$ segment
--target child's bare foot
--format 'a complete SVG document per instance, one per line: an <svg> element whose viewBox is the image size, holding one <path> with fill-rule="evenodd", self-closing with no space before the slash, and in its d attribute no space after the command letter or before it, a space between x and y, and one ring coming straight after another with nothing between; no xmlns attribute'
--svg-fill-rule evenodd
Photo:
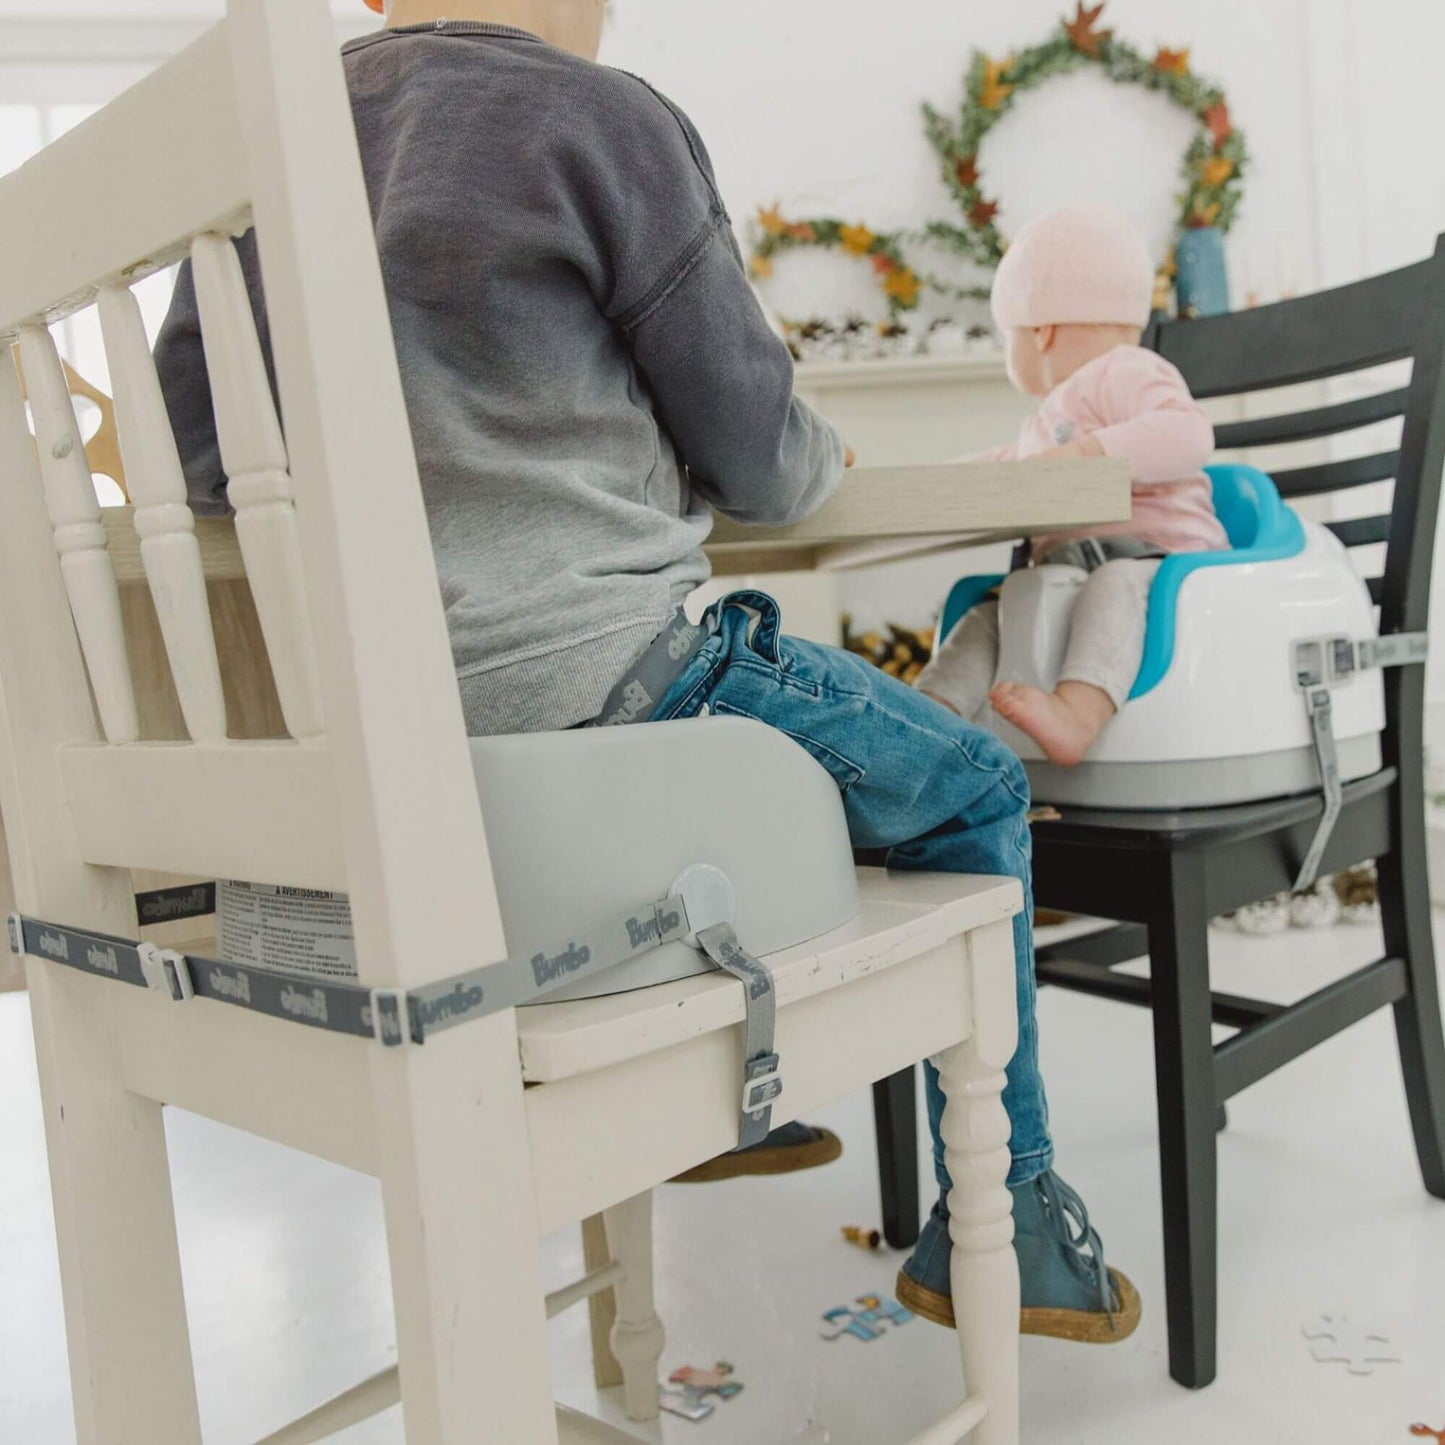
<svg viewBox="0 0 1445 1445"><path fill-rule="evenodd" d="M1054 693L1048 693L1037 687L1016 683L1000 683L990 693L990 703L999 714L1034 740L1053 764L1074 766L1082 760L1103 726L1117 710L1105 691L1086 683L1062 681Z"/></svg>

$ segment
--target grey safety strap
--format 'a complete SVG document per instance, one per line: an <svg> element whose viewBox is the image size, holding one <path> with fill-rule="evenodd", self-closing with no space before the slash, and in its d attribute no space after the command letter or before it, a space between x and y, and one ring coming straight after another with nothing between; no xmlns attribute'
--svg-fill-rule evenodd
<svg viewBox="0 0 1445 1445"><path fill-rule="evenodd" d="M690 931L682 898L671 896L613 919L582 937L521 957L490 964L412 991L372 990L344 981L314 978L199 956L15 915L10 918L11 950L49 960L84 972L165 993L177 1001L200 997L333 1032L376 1038L388 1046L416 1043L471 1019L530 1002L670 942L684 940Z"/></svg>
<svg viewBox="0 0 1445 1445"><path fill-rule="evenodd" d="M1316 882L1325 851L1342 810L1343 791L1334 732L1332 690L1350 681L1360 672L1377 668L1424 664L1428 651L1428 633L1398 633L1357 641L1341 635L1305 640L1294 644L1292 661L1296 685L1303 693L1310 723L1312 744L1321 777L1324 809L1293 886L1298 892L1309 888Z"/></svg>
<svg viewBox="0 0 1445 1445"><path fill-rule="evenodd" d="M699 930L696 939L709 959L743 983L746 1015L743 1088L739 1142L740 1148L760 1143L770 1133L772 1104L782 1094L783 1084L779 1057L775 1049L776 995L774 980L769 968L742 948L730 923L721 923Z"/></svg>
<svg viewBox="0 0 1445 1445"><path fill-rule="evenodd" d="M626 671L612 689L591 726L611 726L645 722L651 719L658 705L710 634L705 628L693 625L680 609L639 659Z"/></svg>
<svg viewBox="0 0 1445 1445"><path fill-rule="evenodd" d="M200 997L327 1031L374 1039L390 1047L417 1043L470 1020L529 1003L674 941L694 944L717 966L743 981L747 1025L739 1147L760 1141L768 1132L772 1104L782 1093L782 1076L774 1047L775 991L770 970L741 947L733 927L735 901L727 876L711 865L695 865L679 876L667 897L617 917L559 945L477 968L410 991L365 988L348 982L307 977L195 955L13 914L8 921L11 951L163 994L178 1002Z"/></svg>

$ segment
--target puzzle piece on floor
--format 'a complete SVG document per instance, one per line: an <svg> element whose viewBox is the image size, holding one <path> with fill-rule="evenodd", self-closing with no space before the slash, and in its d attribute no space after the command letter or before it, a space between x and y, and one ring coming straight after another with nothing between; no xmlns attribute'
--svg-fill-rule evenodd
<svg viewBox="0 0 1445 1445"><path fill-rule="evenodd" d="M1311 1341L1311 1353L1316 1362L1346 1362L1350 1374L1371 1375L1375 1364L1399 1362L1402 1357L1398 1349L1391 1344L1387 1334L1359 1326L1342 1315L1321 1314L1317 1319L1305 1323L1301 1329L1305 1338Z"/></svg>
<svg viewBox="0 0 1445 1445"><path fill-rule="evenodd" d="M871 1294L859 1297L852 1306L841 1306L828 1311L822 1317L827 1328L821 1336L826 1340L835 1340L847 1333L867 1343L882 1337L886 1325L901 1326L915 1318L911 1312L889 1297Z"/></svg>
<svg viewBox="0 0 1445 1445"><path fill-rule="evenodd" d="M669 1382L661 1388L661 1409L695 1422L712 1416L718 1402L732 1399L742 1391L744 1385L731 1379L735 1367L726 1362L718 1362L714 1367L705 1370L690 1366L680 1367L669 1376Z"/></svg>

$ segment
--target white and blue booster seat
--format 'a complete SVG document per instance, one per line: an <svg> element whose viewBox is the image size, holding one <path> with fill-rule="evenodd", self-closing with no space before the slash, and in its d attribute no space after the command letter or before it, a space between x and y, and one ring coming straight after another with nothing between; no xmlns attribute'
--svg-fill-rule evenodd
<svg viewBox="0 0 1445 1445"><path fill-rule="evenodd" d="M1035 742L987 707L976 720L1006 741L1025 762L1037 801L1071 806L1152 809L1202 807L1320 790L1321 769L1297 664L1302 643L1337 639L1373 639L1377 634L1373 603L1344 546L1321 525L1303 520L1283 502L1271 478L1254 467L1226 463L1208 467L1215 509L1231 543L1229 550L1171 555L1161 562L1149 598L1143 661L1128 701L1102 731L1083 764L1063 768L1049 763ZM996 680L1029 683L1053 691L1062 668L1074 601L1088 574L1076 567L1048 564L1001 576L965 577L951 590L939 624L940 644L966 612L999 585L1000 651ZM1381 767L1380 735L1385 719L1380 672L1364 669L1331 692L1333 734L1341 782L1368 775Z"/></svg>

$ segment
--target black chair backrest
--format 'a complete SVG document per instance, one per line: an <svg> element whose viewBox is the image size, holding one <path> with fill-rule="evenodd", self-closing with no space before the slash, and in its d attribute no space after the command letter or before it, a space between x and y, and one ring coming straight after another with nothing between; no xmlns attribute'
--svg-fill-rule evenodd
<svg viewBox="0 0 1445 1445"><path fill-rule="evenodd" d="M1385 543L1384 572L1368 582L1378 607L1380 634L1422 631L1427 628L1432 560L1445 454L1445 244L1442 235L1431 258L1400 270L1328 291L1214 318L1152 322L1143 342L1177 366L1197 398L1240 395L1329 378L1403 360L1413 363L1408 386L1301 411L1224 424L1215 429L1220 449L1251 448L1337 436L1392 418L1404 418L1399 445L1395 450L1272 472L1281 493L1288 501L1394 480L1393 500L1388 514L1326 523L1347 547ZM1387 671L1386 762L1399 766L1412 791L1421 787L1424 668L1411 667Z"/></svg>

